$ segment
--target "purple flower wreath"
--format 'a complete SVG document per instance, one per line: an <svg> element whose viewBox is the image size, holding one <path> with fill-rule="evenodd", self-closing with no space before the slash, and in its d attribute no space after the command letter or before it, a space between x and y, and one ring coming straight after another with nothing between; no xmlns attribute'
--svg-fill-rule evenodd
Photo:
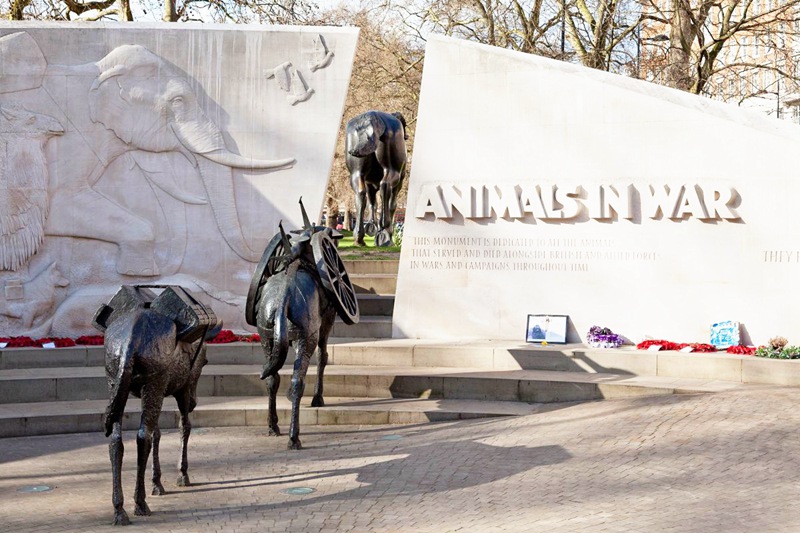
<svg viewBox="0 0 800 533"><path fill-rule="evenodd" d="M589 330L587 337L588 344L594 347L601 348L616 348L625 343L625 339L619 335L614 333L608 328L596 326L592 326Z"/></svg>

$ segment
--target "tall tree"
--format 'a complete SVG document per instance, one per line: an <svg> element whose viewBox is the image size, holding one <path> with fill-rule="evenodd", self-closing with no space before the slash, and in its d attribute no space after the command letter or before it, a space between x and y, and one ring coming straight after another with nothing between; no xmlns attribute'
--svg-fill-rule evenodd
<svg viewBox="0 0 800 533"><path fill-rule="evenodd" d="M642 21L640 5L633 0L559 0L565 17L567 37L580 63L588 67L602 70L617 71L632 57L629 51L632 46L630 41Z"/></svg>
<svg viewBox="0 0 800 533"><path fill-rule="evenodd" d="M24 16L24 12L27 7L30 4L31 0L11 0L9 13L7 17L11 20L23 20Z"/></svg>
<svg viewBox="0 0 800 533"><path fill-rule="evenodd" d="M577 61L586 66L606 70L620 70L634 58L634 35L641 20L641 7L636 0L429 0L421 3L410 20L421 20L421 28L487 44L569 61Z"/></svg>
<svg viewBox="0 0 800 533"><path fill-rule="evenodd" d="M799 0L730 0L723 2L716 0L669 0L664 4L650 0L645 9L645 17L656 30L660 29L669 37L669 47L652 49L655 60L660 58L664 68L664 76L660 81L670 86L697 94L713 93L713 79L716 75L735 70L763 70L796 80L793 66L797 59L793 50L787 50L788 41L797 40L796 30L800 5ZM764 58L780 58L786 56L788 51L791 57L784 61L765 61ZM760 49L762 53L753 53Z"/></svg>
<svg viewBox="0 0 800 533"><path fill-rule="evenodd" d="M311 0L136 0L137 13L149 19L157 16L166 22L191 21L222 22L244 23L251 22L278 24L310 24L319 23L318 17L319 7ZM133 20L134 16L130 0L11 0L8 17L13 20L32 19L57 20L94 20L107 19L125 21Z"/></svg>
<svg viewBox="0 0 800 533"><path fill-rule="evenodd" d="M403 113L409 127L409 133L412 137L416 118L424 50L422 41L409 37L409 28L404 27L405 13L389 3L376 2L353 9L342 7L323 13L321 18L330 24L356 26L360 28L360 36L353 67L351 80L333 166L330 178L326 205L329 213L337 212L341 206L347 212L354 206L354 197L344 159L344 126L349 119L371 109ZM402 206L406 188L404 187L399 198ZM413 141L407 141L410 158Z"/></svg>
<svg viewBox="0 0 800 533"><path fill-rule="evenodd" d="M535 53L549 57L563 58L565 51L562 38L563 20L561 16L561 7L557 0L430 0L418 2L410 2L400 8L408 13L404 20L417 25L417 31L421 34L429 31L528 53Z"/></svg>

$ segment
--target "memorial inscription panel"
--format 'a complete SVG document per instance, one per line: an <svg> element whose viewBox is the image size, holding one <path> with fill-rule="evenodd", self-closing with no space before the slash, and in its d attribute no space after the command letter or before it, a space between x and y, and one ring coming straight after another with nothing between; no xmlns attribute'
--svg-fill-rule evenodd
<svg viewBox="0 0 800 533"><path fill-rule="evenodd" d="M800 292L800 230L792 206L800 194L800 173L790 158L800 144L800 127L723 104L643 82L532 56L436 36L428 44L415 143L394 318L394 337L457 339L523 339L526 315L533 313L570 315L569 342L579 342L593 324L609 327L635 341L650 337L686 342L707 342L711 324L734 319L744 324L745 341L764 342L774 334L790 336L793 329L791 294Z"/></svg>

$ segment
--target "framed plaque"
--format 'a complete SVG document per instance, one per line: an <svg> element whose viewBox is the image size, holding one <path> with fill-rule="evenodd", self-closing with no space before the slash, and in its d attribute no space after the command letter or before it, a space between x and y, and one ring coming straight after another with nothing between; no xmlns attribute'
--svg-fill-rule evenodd
<svg viewBox="0 0 800 533"><path fill-rule="evenodd" d="M526 342L543 344L541 343L565 344L566 340L568 317L567 315L557 315L529 314L527 318L526 338Z"/></svg>

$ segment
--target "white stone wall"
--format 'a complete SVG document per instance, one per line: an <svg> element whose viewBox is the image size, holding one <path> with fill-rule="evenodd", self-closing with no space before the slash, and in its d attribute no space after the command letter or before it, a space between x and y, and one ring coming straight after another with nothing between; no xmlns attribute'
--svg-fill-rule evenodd
<svg viewBox="0 0 800 533"><path fill-rule="evenodd" d="M796 155L800 142L799 127L732 106L647 83L542 58L435 36L427 46L394 317L394 337L453 339L524 339L527 314L565 314L570 316L569 342L582 341L591 325L606 326L636 342L648 337L684 342L708 342L710 325L727 319L743 323L744 342L764 343L778 333L800 343L795 300L800 293L800 224L796 207L800 194L800 175ZM465 202L465 192L476 198Z"/></svg>
<svg viewBox="0 0 800 533"><path fill-rule="evenodd" d="M140 24L73 24L0 22L0 335L69 336L94 332L89 323L99 304L108 300L122 283L180 283L213 308L229 329L245 329L243 305L254 267L281 219L288 230L303 225L297 200L302 197L312 219L320 215L349 81L358 30L353 28Z"/></svg>

